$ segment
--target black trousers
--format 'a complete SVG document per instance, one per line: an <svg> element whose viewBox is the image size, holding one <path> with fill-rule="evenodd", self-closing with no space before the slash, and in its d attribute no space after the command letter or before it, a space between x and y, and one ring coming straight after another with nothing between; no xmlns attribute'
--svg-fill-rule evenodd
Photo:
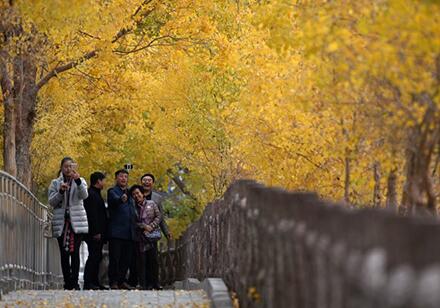
<svg viewBox="0 0 440 308"><path fill-rule="evenodd" d="M131 286L136 287L139 283L142 287L142 285L139 278L139 257L140 259L139 252L139 244L138 242L134 242L133 248L132 257L129 268L129 275L128 282Z"/></svg>
<svg viewBox="0 0 440 308"><path fill-rule="evenodd" d="M61 265L64 281L64 289L70 289L79 288L78 280L80 263L80 257L79 253L81 242L81 236L77 234L74 235L74 252L66 251L63 245L64 234L57 238L58 243L60 252Z"/></svg>
<svg viewBox="0 0 440 308"><path fill-rule="evenodd" d="M95 240L91 238L87 238L86 241L88 249L89 255L86 262L84 272L84 287L88 287L91 285L99 286L100 285L98 276L99 272L99 266L102 259L102 251L104 243L102 240Z"/></svg>
<svg viewBox="0 0 440 308"><path fill-rule="evenodd" d="M159 271L158 254L158 248L157 241L151 243L151 248L145 252L146 277L146 284L147 288L151 287L155 288L159 286L159 279L158 275Z"/></svg>
<svg viewBox="0 0 440 308"><path fill-rule="evenodd" d="M140 250L139 243L135 243L134 248L133 254L132 261L130 265L130 273L128 281L130 285L135 286L139 285L145 289L154 288L159 286L158 276L159 266L158 262L158 258L157 241L156 243L152 243L152 247L146 251L142 252Z"/></svg>
<svg viewBox="0 0 440 308"><path fill-rule="evenodd" d="M126 275L132 258L133 248L133 241L129 240L117 239L110 239L109 244L109 279L110 285L115 284L119 285L126 281Z"/></svg>
<svg viewBox="0 0 440 308"><path fill-rule="evenodd" d="M146 277L145 272L146 268L145 263L145 252L141 252L139 248L140 248L138 242L136 242L134 246L134 252L132 260L130 267L130 275L128 278L128 282L131 286L135 286L139 285L141 288L145 289L146 287L145 279Z"/></svg>

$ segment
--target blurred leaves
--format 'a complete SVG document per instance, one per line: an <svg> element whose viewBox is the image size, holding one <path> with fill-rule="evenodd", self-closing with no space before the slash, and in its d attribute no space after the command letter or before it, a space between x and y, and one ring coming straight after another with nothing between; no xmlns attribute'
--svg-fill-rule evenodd
<svg viewBox="0 0 440 308"><path fill-rule="evenodd" d="M85 1L33 1L31 6L28 1L18 1L27 25L34 25L47 37L48 45L41 70L76 57L94 48L100 49L98 57L55 79L40 93L33 147L34 180L43 188L57 170L59 160L66 154L78 159L83 175L99 169L111 174L128 161L135 164L130 183L138 182L140 175L147 171L157 174L159 188L166 190L171 179L166 171L179 164L189 169L184 181L195 198L183 195L171 197L166 206L172 228L178 234L198 216L206 203L220 197L235 179L249 177L268 184L299 190L313 190L322 195L338 199L344 198L345 159L350 161L350 200L356 204L372 203L374 183L372 167L376 161L381 164L382 172L381 185L385 188L386 174L397 168L399 188L404 180L405 152L408 146L408 129L420 125L428 106L414 99L419 93L428 93L437 111L440 102L437 60L440 54L440 8L437 1L381 0L300 2L294 5L289 1L248 1L154 0L139 9L139 1L125 0L95 2ZM122 28L126 34L111 43ZM151 47L132 52L153 42Z"/></svg>

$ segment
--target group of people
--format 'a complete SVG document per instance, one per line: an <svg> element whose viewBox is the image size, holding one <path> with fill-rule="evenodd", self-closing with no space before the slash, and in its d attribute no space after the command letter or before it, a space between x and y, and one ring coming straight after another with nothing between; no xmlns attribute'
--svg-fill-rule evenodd
<svg viewBox="0 0 440 308"><path fill-rule="evenodd" d="M155 179L154 175L147 173L142 176L139 184L128 187L129 172L123 168L115 172L115 185L107 191L107 208L101 193L105 185L106 175L100 172L91 173L89 188L84 178L80 177L73 159L66 156L60 163L59 177L51 181L48 193L49 197L49 204L53 207L52 230L53 236L57 239L60 251L62 272L64 280L64 288L69 290L80 289L78 281L80 262L79 251L82 240L87 243L89 254L84 271L84 289L107 289L99 281L99 269L102 256L103 245L108 241L109 245L109 265L108 272L110 289L161 289L158 278L158 252L157 243L161 237L161 230L168 240L172 237L163 218L162 196L153 190Z"/></svg>

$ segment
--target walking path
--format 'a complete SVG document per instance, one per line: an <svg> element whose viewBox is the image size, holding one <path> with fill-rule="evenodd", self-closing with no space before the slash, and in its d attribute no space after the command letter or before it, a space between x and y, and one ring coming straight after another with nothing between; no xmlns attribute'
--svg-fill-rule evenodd
<svg viewBox="0 0 440 308"><path fill-rule="evenodd" d="M137 307L150 307L154 308L163 307L172 308L191 307L208 308L210 305L210 301L206 293L201 290L188 291L180 290L146 291L124 291L120 290L104 291L72 291L50 290L45 291L29 290L22 290L9 293L5 295L0 303L0 307L36 307L40 308L47 307L61 307L65 308L84 307L114 308Z"/></svg>

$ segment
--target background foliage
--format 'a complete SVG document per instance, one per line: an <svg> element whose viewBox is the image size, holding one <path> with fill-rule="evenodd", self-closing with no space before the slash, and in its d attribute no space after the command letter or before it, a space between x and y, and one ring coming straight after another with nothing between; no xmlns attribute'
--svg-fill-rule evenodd
<svg viewBox="0 0 440 308"><path fill-rule="evenodd" d="M249 177L265 183L297 190L313 190L326 197L362 205L385 206L387 196L395 191L400 204L408 182L415 183L410 190L418 203L426 203L431 189L438 196L438 167L440 63L440 7L437 1L393 0L323 1L293 1L161 0L63 1L16 1L24 24L45 37L45 47L38 52L42 72L56 61L62 62L80 57L90 50L98 50L97 56L54 78L40 91L32 147L33 178L41 192L55 175L61 158L69 154L78 160L83 176L102 169L110 175L127 161L136 165L130 178L133 184L146 171L156 174L161 188L166 190L173 177L180 175L184 181L183 192L177 187L167 206L176 235L197 217L206 203L221 196L230 183L238 178ZM131 29L116 42L112 42L120 29ZM416 164L418 158L428 163L425 169ZM426 140L431 140L435 146L430 147Z"/></svg>

